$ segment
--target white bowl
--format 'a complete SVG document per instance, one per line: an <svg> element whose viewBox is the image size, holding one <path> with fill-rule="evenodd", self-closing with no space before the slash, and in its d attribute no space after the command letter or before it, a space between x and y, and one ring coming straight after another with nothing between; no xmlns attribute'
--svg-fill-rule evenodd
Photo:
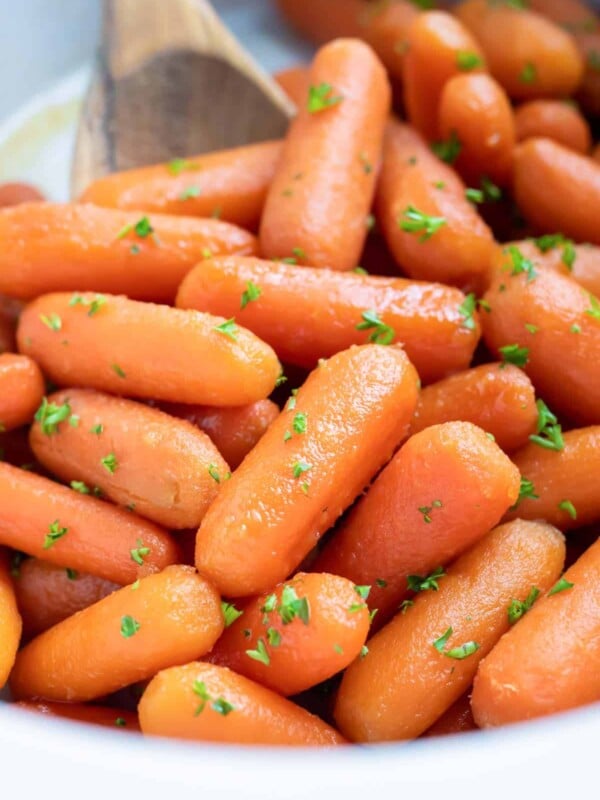
<svg viewBox="0 0 600 800"><path fill-rule="evenodd" d="M26 799L33 796L94 799L142 797L181 800L213 795L220 800L333 800L363 800L367 797L466 799L475 798L573 798L579 789L589 790L597 784L595 759L600 728L600 708L595 706L545 720L486 733L481 732L406 744L328 751L225 747L145 738L27 713L0 701L0 799L11 797L10 788ZM99 32L98 4L92 0L0 0L0 180L27 179L41 186L53 198L66 199L69 160L78 108ZM297 62L310 51L280 26L269 0L215 0L219 10L247 47L271 70Z"/></svg>

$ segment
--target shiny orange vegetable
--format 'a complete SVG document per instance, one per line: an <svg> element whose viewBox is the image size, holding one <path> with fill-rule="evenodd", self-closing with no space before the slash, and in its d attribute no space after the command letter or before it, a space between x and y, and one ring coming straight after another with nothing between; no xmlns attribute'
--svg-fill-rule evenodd
<svg viewBox="0 0 600 800"><path fill-rule="evenodd" d="M0 356L0 433L30 423L41 402L45 388L43 376L37 364L30 357L3 352Z"/></svg>
<svg viewBox="0 0 600 800"><path fill-rule="evenodd" d="M9 560L6 551L0 549L0 640L2 644L0 648L0 689L4 687L14 663L20 641L22 626L21 618L18 609L9 569Z"/></svg>
<svg viewBox="0 0 600 800"><path fill-rule="evenodd" d="M104 706L79 704L75 703L53 703L37 701L21 701L17 704L21 709L53 717L61 718L76 722L87 723L109 728L118 729L131 732L138 732L140 729L136 713L122 709Z"/></svg>
<svg viewBox="0 0 600 800"><path fill-rule="evenodd" d="M519 141L534 137L542 137L551 139L564 146L582 154L589 153L591 146L591 133L589 124L575 105L564 101L544 100L537 100L522 104L515 111L516 136Z"/></svg>

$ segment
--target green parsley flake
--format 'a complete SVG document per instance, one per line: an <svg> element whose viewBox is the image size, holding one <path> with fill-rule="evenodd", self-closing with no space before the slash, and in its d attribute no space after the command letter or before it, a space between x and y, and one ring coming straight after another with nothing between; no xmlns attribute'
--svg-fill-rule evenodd
<svg viewBox="0 0 600 800"><path fill-rule="evenodd" d="M122 379L126 378L126 374L122 368L117 364L111 364L111 368L113 371L118 377Z"/></svg>
<svg viewBox="0 0 600 800"><path fill-rule="evenodd" d="M240 306L242 310L251 302L258 300L262 293L262 289L257 285L253 281L249 280L246 285L246 289L244 291L241 296L241 302Z"/></svg>
<svg viewBox="0 0 600 800"><path fill-rule="evenodd" d="M67 534L68 528L60 526L59 520L58 519L49 525L49 530L44 539L43 546L44 550L50 549L56 542Z"/></svg>
<svg viewBox="0 0 600 800"><path fill-rule="evenodd" d="M270 666L270 658L266 648L266 644L262 638L258 638L256 649L249 649L245 651L247 656L252 659L264 664L266 666Z"/></svg>
<svg viewBox="0 0 600 800"><path fill-rule="evenodd" d="M513 510L517 508L520 503L525 499L539 499L539 496L535 492L534 484L529 480L522 476L520 480L520 486L519 493L516 503L508 510Z"/></svg>
<svg viewBox="0 0 600 800"><path fill-rule="evenodd" d="M234 341L237 341L238 326L235 323L235 318L231 318L212 328L219 333L226 336Z"/></svg>
<svg viewBox="0 0 600 800"><path fill-rule="evenodd" d="M356 325L356 330L368 330L372 331L368 337L368 341L377 344L384 345L388 345L392 343L395 336L395 332L394 328L384 323L380 318L377 312L373 309L362 312L362 321Z"/></svg>
<svg viewBox="0 0 600 800"><path fill-rule="evenodd" d="M183 158L177 158L170 161L167 165L168 171L173 175L179 175L185 171L191 171L200 169L199 165Z"/></svg>
<svg viewBox="0 0 600 800"><path fill-rule="evenodd" d="M222 601L221 606L222 613L225 621L225 627L227 628L240 617L242 616L243 612L237 609L233 603Z"/></svg>
<svg viewBox="0 0 600 800"><path fill-rule="evenodd" d="M510 344L499 348L502 360L501 368L509 364L520 367L525 366L529 360L529 349L525 347L521 347L517 344Z"/></svg>
<svg viewBox="0 0 600 800"><path fill-rule="evenodd" d="M573 503L570 500L566 499L558 503L558 509L565 512L569 515L571 519L576 520L577 518L577 511Z"/></svg>
<svg viewBox="0 0 600 800"><path fill-rule="evenodd" d="M470 71L483 64L483 60L475 51L458 50L456 57L456 61L458 68L462 71Z"/></svg>
<svg viewBox="0 0 600 800"><path fill-rule="evenodd" d="M557 418L546 405L543 400L537 399L536 404L538 415L536 426L536 433L529 436L529 440L546 449L553 450L558 452L564 449L564 441L562 433L562 428Z"/></svg>
<svg viewBox="0 0 600 800"><path fill-rule="evenodd" d="M121 625L120 629L121 635L125 638L130 638L136 634L139 630L141 626L139 622L129 615L125 615L121 617Z"/></svg>
<svg viewBox="0 0 600 800"><path fill-rule="evenodd" d="M466 295L464 302L458 307L459 314L464 318L461 324L461 326L469 330L475 330L476 323L473 315L476 309L477 301L475 293L470 293Z"/></svg>
<svg viewBox="0 0 600 800"><path fill-rule="evenodd" d="M142 539L138 538L136 542L136 548L130 550L130 555L132 560L136 563L141 566L144 564L144 557L150 554L151 550L149 547L143 545Z"/></svg>
<svg viewBox="0 0 600 800"><path fill-rule="evenodd" d="M536 278L538 274L535 270L533 262L529 259L525 258L521 251L516 246L512 245L506 248L506 250L510 256L512 264L511 275L515 276L525 272L527 277L525 282L530 283Z"/></svg>
<svg viewBox="0 0 600 800"><path fill-rule="evenodd" d="M297 412L294 417L292 425L294 433L299 434L304 434L307 429L307 417L306 413L301 412Z"/></svg>
<svg viewBox="0 0 600 800"><path fill-rule="evenodd" d="M595 319L600 320L600 301L596 297L589 293L589 297L591 308L586 310L585 313Z"/></svg>
<svg viewBox="0 0 600 800"><path fill-rule="evenodd" d="M52 330L57 332L61 330L62 326L62 321L59 315L55 313L48 315L48 316L43 314L39 316L42 323Z"/></svg>
<svg viewBox="0 0 600 800"><path fill-rule="evenodd" d="M439 587L438 582L440 578L445 576L446 574L442 567L438 567L428 576L424 577L417 575L409 575L407 578L408 589L414 592L421 592L429 590L438 591Z"/></svg>
<svg viewBox="0 0 600 800"><path fill-rule="evenodd" d="M550 589L548 593L548 597L554 595L570 589L574 587L574 583L570 582L563 577Z"/></svg>
<svg viewBox="0 0 600 800"><path fill-rule="evenodd" d="M109 473L114 474L118 466L118 462L115 454L111 452L106 456L101 459L100 462Z"/></svg>
<svg viewBox="0 0 600 800"><path fill-rule="evenodd" d="M430 216L420 211L411 205L403 213L403 217L397 221L400 229L408 233L422 233L419 241L424 242L431 238L438 230L446 224L446 218L440 217Z"/></svg>
<svg viewBox="0 0 600 800"><path fill-rule="evenodd" d="M485 196L483 190L474 188L467 188L465 191L465 196L467 200L474 204L482 204L485 200Z"/></svg>
<svg viewBox="0 0 600 800"><path fill-rule="evenodd" d="M317 85L311 85L309 88L309 94L307 104L307 108L310 114L318 113L337 105L342 102L344 98L340 95L333 95L334 89L330 84L324 82Z"/></svg>
<svg viewBox="0 0 600 800"><path fill-rule="evenodd" d="M107 303L107 298L101 294L97 294L91 299L75 293L71 298L69 302L69 307L81 306L86 307L88 310L87 316L92 317Z"/></svg>
<svg viewBox="0 0 600 800"><path fill-rule="evenodd" d="M453 633L453 628L449 627L444 634L432 643L432 646L440 653L449 658L457 660L462 660L475 653L480 648L479 644L473 641L469 641L459 646L446 650L444 649L450 637Z"/></svg>
<svg viewBox="0 0 600 800"><path fill-rule="evenodd" d="M436 156L446 163L451 165L454 164L460 154L462 147L461 143L455 131L452 131L449 139L435 142L430 146Z"/></svg>
<svg viewBox="0 0 600 800"><path fill-rule="evenodd" d="M298 479L303 474L311 470L313 465L303 461L295 461L292 467L293 478Z"/></svg>
<svg viewBox="0 0 600 800"><path fill-rule="evenodd" d="M77 571L70 568L66 568L67 579L73 581L78 579L78 573Z"/></svg>
<svg viewBox="0 0 600 800"><path fill-rule="evenodd" d="M50 436L57 432L60 423L67 420L71 415L71 408L68 401L59 406L53 403L49 403L47 398L44 397L40 406L35 415L35 420L39 422L43 434Z"/></svg>
<svg viewBox="0 0 600 800"><path fill-rule="evenodd" d="M534 83L537 78L537 69L535 65L531 62L527 62L519 74L518 78L521 83L530 84Z"/></svg>
<svg viewBox="0 0 600 800"><path fill-rule="evenodd" d="M532 586L530 591L527 597L523 602L516 599L512 599L507 609L509 624L513 625L525 614L529 611L537 599L541 592L538 588Z"/></svg>
<svg viewBox="0 0 600 800"><path fill-rule="evenodd" d="M441 500L437 499L432 501L431 505L429 506L418 507L418 511L423 515L424 522L428 524L432 522L431 516L431 512L436 508L441 508L443 505Z"/></svg>
<svg viewBox="0 0 600 800"><path fill-rule="evenodd" d="M307 626L310 620L310 611L307 598L299 598L293 586L288 584L283 587L281 598L281 602L277 610L284 625L290 624L294 619L298 618Z"/></svg>

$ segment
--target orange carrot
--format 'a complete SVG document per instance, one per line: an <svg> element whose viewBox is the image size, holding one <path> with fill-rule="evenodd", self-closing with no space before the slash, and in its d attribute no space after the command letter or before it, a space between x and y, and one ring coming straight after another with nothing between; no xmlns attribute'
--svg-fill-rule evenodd
<svg viewBox="0 0 600 800"><path fill-rule="evenodd" d="M440 281L464 288L480 288L485 283L486 275L495 245L490 231L465 196L465 187L452 168L435 157L420 137L408 126L394 120L388 125L384 144L383 167L378 187L376 202L377 215L389 247L397 261L410 277L422 280Z"/></svg>
<svg viewBox="0 0 600 800"><path fill-rule="evenodd" d="M531 483L531 489L520 501L516 509L510 512L509 518L544 519L565 531L600 521L600 499L597 489L600 478L600 425L576 429L563 433L555 447L561 449L548 449L536 443L529 444L514 454L513 459L523 478Z"/></svg>
<svg viewBox="0 0 600 800"><path fill-rule="evenodd" d="M600 601L600 542L596 541L564 575L544 598L540 599L524 619L502 639L481 665L475 679L472 702L475 720L483 728L533 718L577 707L600 699L600 634L598 608Z"/></svg>
<svg viewBox="0 0 600 800"><path fill-rule="evenodd" d="M516 147L514 165L514 190L516 202L528 221L542 232L549 233L559 232L576 240L600 244L600 235L595 210L600 202L600 164L593 159L581 155L548 139L533 138Z"/></svg>
<svg viewBox="0 0 600 800"><path fill-rule="evenodd" d="M339 691L334 714L341 731L353 741L368 742L412 739L423 733L458 699L471 684L480 662L510 626L508 610L512 600L524 601L533 587L543 591L550 588L562 570L565 554L564 538L557 530L546 524L518 520L497 528L454 563L439 583L439 590L422 593L405 615L399 615L371 640L367 657L355 662L346 672Z"/></svg>
<svg viewBox="0 0 600 800"><path fill-rule="evenodd" d="M36 188L28 184L22 183L4 183L0 185L0 207L8 207L26 203L44 201L44 195Z"/></svg>
<svg viewBox="0 0 600 800"><path fill-rule="evenodd" d="M86 496L37 475L0 462L0 543L66 568L84 571L119 584L125 584L177 561L178 550L172 538L159 527L125 510L114 507L91 496ZM134 559L134 553L140 553L140 548L145 554Z"/></svg>
<svg viewBox="0 0 600 800"><path fill-rule="evenodd" d="M384 622L394 613L411 588L418 588L415 577L422 576L422 581L432 571L449 562L488 532L517 498L519 490L519 472L502 451L482 430L467 422L448 422L433 426L411 437L373 483L366 495L355 507L317 559L311 569L343 575L359 585L371 585L369 607L378 609L377 622Z"/></svg>
<svg viewBox="0 0 600 800"><path fill-rule="evenodd" d="M36 558L29 558L13 568L12 572L17 603L23 622L23 637L27 640L52 627L78 611L91 605L119 588L118 584L86 573L81 573L69 568L66 569Z"/></svg>
<svg viewBox="0 0 600 800"><path fill-rule="evenodd" d="M577 101L588 115L596 117L600 114L600 71L598 67L598 53L600 53L600 30L597 28L591 32L584 31L573 33L585 65L583 78L576 96Z"/></svg>
<svg viewBox="0 0 600 800"><path fill-rule="evenodd" d="M204 261L193 270L181 285L176 302L179 307L198 309L231 316L235 314L240 322L273 347L283 362L313 368L319 359L369 340L384 341L389 339L400 343L426 383L468 366L477 343L479 330L478 315L468 308L469 302L459 290L437 284L418 283L404 279L338 272L244 258L219 258Z"/></svg>
<svg viewBox="0 0 600 800"><path fill-rule="evenodd" d="M199 528L196 546L196 566L201 573L207 575L226 596L237 597L266 592L290 574L386 461L405 435L417 401L417 373L399 348L368 345L343 351L317 367L300 390L288 402L284 411L222 488Z"/></svg>
<svg viewBox="0 0 600 800"><path fill-rule="evenodd" d="M64 420L49 430L43 418L33 425L30 434L30 444L38 460L61 480L78 484L84 493L90 493L90 487L98 487L103 495L123 506L135 505L136 513L169 528L180 529L198 526L207 509L218 493L220 481L227 478L229 467L207 435L185 420L177 419L155 408L89 390L69 389L49 396L45 403L60 409L66 409L70 420L77 419L75 426Z"/></svg>
<svg viewBox="0 0 600 800"><path fill-rule="evenodd" d="M297 694L327 679L344 669L360 654L369 630L369 613L365 601L368 590L364 587L356 587L344 578L328 574L310 574L298 573L293 579L276 587L273 592L254 599L244 606L242 614L227 628L209 655L208 660L212 663L227 667L283 695ZM237 612L231 608L232 617Z"/></svg>
<svg viewBox="0 0 600 800"><path fill-rule="evenodd" d="M222 632L223 620L218 594L210 584L197 575L191 567L171 566L159 574L143 578L138 584L124 587L48 630L33 640L20 651L11 675L11 690L17 699L40 698L56 701L83 702L103 696L138 681L150 678L160 670L173 665L183 663L208 651Z"/></svg>
<svg viewBox="0 0 600 800"><path fill-rule="evenodd" d="M597 28L599 24L598 18L589 2L581 0L528 0L527 7L547 17L560 26L572 31L585 30L589 31Z"/></svg>
<svg viewBox="0 0 600 800"><path fill-rule="evenodd" d="M0 648L0 689L4 687L14 663L21 636L22 624L17 605L14 591L9 570L9 560L5 551L0 550L0 640L2 644Z"/></svg>
<svg viewBox="0 0 600 800"><path fill-rule="evenodd" d="M46 374L58 384L86 386L113 393L177 402L219 404L224 406L241 405L266 397L273 388L281 369L273 350L250 332L220 317L129 300L123 297L86 294L57 293L43 296L31 303L21 316L17 337L20 350L36 359ZM55 321L51 329L42 321L43 316Z"/></svg>
<svg viewBox="0 0 600 800"><path fill-rule="evenodd" d="M408 31L408 46L404 61L404 96L408 119L420 134L431 141L438 135L438 109L445 84L453 77L460 74L466 58L472 70L486 70L485 59L478 43L458 19L443 11L430 11L416 16Z"/></svg>
<svg viewBox="0 0 600 800"><path fill-rule="evenodd" d="M153 214L150 218L140 211L126 211L100 208L90 204L72 205L44 203L0 210L0 238L4 243L0 255L0 291L12 297L31 299L48 292L82 290L121 293L136 299L158 302L172 302L179 282L192 267L205 256L232 253L251 255L256 252L256 239L249 233L226 222Z"/></svg>
<svg viewBox="0 0 600 800"><path fill-rule="evenodd" d="M563 101L543 100L526 102L515 110L516 137L519 141L533 137L543 137L551 139L564 146L582 154L589 153L591 146L591 133L589 124L576 106Z"/></svg>
<svg viewBox="0 0 600 800"><path fill-rule="evenodd" d="M515 125L513 112L509 99L500 85L491 76L480 74L460 74L448 81L444 87L438 109L439 131L442 140L450 141L454 136L460 144L460 151L455 163L456 168L465 180L472 185L479 186L482 178L486 177L503 186L509 183L512 170L512 160L515 141Z"/></svg>
<svg viewBox="0 0 600 800"><path fill-rule="evenodd" d="M422 735L425 737L435 737L467 732L477 729L472 713L470 703L469 694L465 693Z"/></svg>
<svg viewBox="0 0 600 800"><path fill-rule="evenodd" d="M497 444L508 453L527 443L529 435L534 434L538 415L533 386L523 371L510 365L503 368L496 364L484 364L449 377L424 389L421 393L411 426L412 435L432 425L458 420L471 422L493 436Z"/></svg>
<svg viewBox="0 0 600 800"><path fill-rule="evenodd" d="M111 174L96 180L82 194L80 201L104 207L191 217L214 217L253 230L257 228L267 191L274 174L281 151L281 142L274 141L259 143L182 159L175 159L169 163L143 167ZM206 229L207 235L214 227L214 236L220 229L210 225ZM212 250L209 242L204 245Z"/></svg>
<svg viewBox="0 0 600 800"><path fill-rule="evenodd" d="M309 85L309 70L307 66L303 65L296 66L282 70L274 74L273 77L279 85L296 105L299 106L304 102L307 96Z"/></svg>
<svg viewBox="0 0 600 800"><path fill-rule="evenodd" d="M485 342L493 352L502 356L504 361L521 366L531 379L538 393L550 406L554 412L564 414L583 424L600 423L600 371L589 367L600 362L600 301L572 280L558 273L545 269L537 271L514 250L507 270L498 274L484 298L490 310L482 316Z"/></svg>
<svg viewBox="0 0 600 800"><path fill-rule="evenodd" d="M279 408L272 400L264 399L248 405L226 408L215 406L206 406L175 404L164 404L162 408L170 414L188 421L207 434L232 470L237 468L263 435L279 414Z"/></svg>
<svg viewBox="0 0 600 800"><path fill-rule="evenodd" d="M357 40L336 40L319 51L310 70L308 95L291 124L276 173L268 193L260 228L260 246L263 255L270 258L298 257L301 262L313 266L347 270L356 266L367 235L367 218L371 205L380 161L383 132L390 106L390 90L384 68L368 46Z"/></svg>
<svg viewBox="0 0 600 800"><path fill-rule="evenodd" d="M26 424L30 422L42 399L45 387L43 377L38 366L31 358L10 353L2 353L0 357L0 431L6 431Z"/></svg>
<svg viewBox="0 0 600 800"><path fill-rule="evenodd" d="M578 87L583 75L583 62L573 38L565 31L541 15L529 10L506 3L490 3L486 0L464 0L454 9L458 17L477 39L485 54L490 71L511 97L518 99L570 96Z"/></svg>
<svg viewBox="0 0 600 800"><path fill-rule="evenodd" d="M195 740L257 745L284 746L331 746L346 743L341 735L317 717L268 689L226 668L204 663L196 662L161 671L150 683L143 695L138 709L141 728L144 734Z"/></svg>
<svg viewBox="0 0 600 800"><path fill-rule="evenodd" d="M71 721L99 725L103 727L114 728L131 732L140 732L139 722L135 713L122 709L103 706L78 704L74 703L52 703L37 701L21 701L16 704L24 710L38 713L52 717L67 719Z"/></svg>

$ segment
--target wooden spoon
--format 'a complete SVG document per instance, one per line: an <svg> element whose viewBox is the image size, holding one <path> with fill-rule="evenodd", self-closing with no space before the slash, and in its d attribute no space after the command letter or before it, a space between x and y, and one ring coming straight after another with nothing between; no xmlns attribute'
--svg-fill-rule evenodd
<svg viewBox="0 0 600 800"><path fill-rule="evenodd" d="M72 193L75 198L93 180L108 173L185 156L281 137L294 110L293 105L274 81L254 62L220 20L207 0L104 0L104 29L100 57L82 111L72 172Z"/></svg>

